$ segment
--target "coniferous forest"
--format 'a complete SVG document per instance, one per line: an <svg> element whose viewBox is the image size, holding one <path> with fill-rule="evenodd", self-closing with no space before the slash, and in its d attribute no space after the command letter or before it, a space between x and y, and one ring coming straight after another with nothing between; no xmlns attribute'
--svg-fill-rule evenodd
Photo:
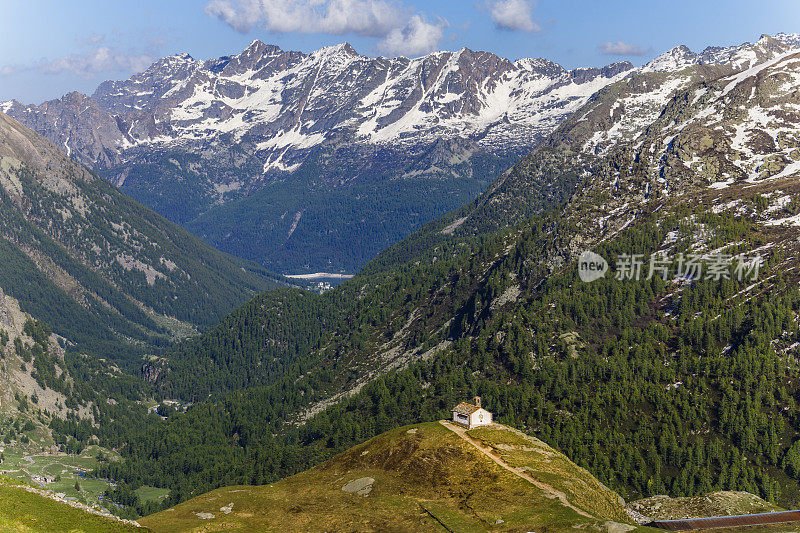
<svg viewBox="0 0 800 533"><path fill-rule="evenodd" d="M153 509L136 502L132 490L144 484L171 488L169 505L219 486L267 483L313 466L331 455L398 425L447 417L450 407L461 398L481 395L499 421L530 432L561 451L628 499L658 494L696 495L718 490L743 490L791 506L800 476L800 423L794 407L800 391L792 375L797 361L783 354L797 339L796 313L800 307L800 292L789 277L770 267L782 259L771 257L763 275L774 276L774 290L744 299L748 280L694 281L676 295L673 284L658 277L636 282L607 279L591 284L577 283L575 267L546 277L528 259L542 249L547 216L529 222L507 255L495 262L470 297L469 265L504 248L505 236L477 240L473 254L442 246L394 271L380 274L386 289L377 296L383 306L346 300L348 291L359 291L362 279L322 296L287 290L261 295L201 337L184 342L167 355L178 361L155 386L162 398L182 398L189 407L163 409L146 424L130 425L123 418L101 425L101 440L121 449L125 461L104 463L95 474L123 481L113 496L143 514ZM434 347L446 338L453 341L430 358L378 377L353 396L297 425L297 412L337 388L342 372L338 361L323 354L369 352L374 335L392 336L373 327L429 289L421 282L435 276L450 278L451 293L425 310L432 317L446 308L457 316L440 335L424 341ZM669 231L691 231L676 218L652 219L598 250L605 255L656 249ZM702 215L721 240L754 234L749 224L716 215ZM524 280L526 298L502 313L487 312L510 280ZM70 439L85 440L93 429L75 421L54 427ZM344 320L353 337L333 336ZM351 305L346 318L335 310Z"/></svg>

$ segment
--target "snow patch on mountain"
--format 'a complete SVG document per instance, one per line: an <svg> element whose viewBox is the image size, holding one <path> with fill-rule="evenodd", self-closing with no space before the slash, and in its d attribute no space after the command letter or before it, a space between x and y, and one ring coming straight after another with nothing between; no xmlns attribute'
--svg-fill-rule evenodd
<svg viewBox="0 0 800 533"><path fill-rule="evenodd" d="M740 83L750 77L756 76L763 71L783 61L787 58L799 53L800 49L793 49L781 54L765 63L755 64L749 68L735 75L730 78L731 81L723 88L722 96L726 95L735 87Z"/></svg>
<svg viewBox="0 0 800 533"><path fill-rule="evenodd" d="M319 133L313 134L305 134L301 133L301 128L299 125L288 131L281 130L273 137L257 145L258 149L270 149L274 148L281 149L289 147L298 148L309 148L321 143L325 139L324 135Z"/></svg>
<svg viewBox="0 0 800 533"><path fill-rule="evenodd" d="M623 140L631 141L659 116L665 106L678 91L687 87L691 82L691 78L682 76L676 76L646 92L633 94L618 99L615 103L615 107L619 112L611 115L618 117L608 129L596 131L583 146L584 151L596 154L603 154L616 143Z"/></svg>

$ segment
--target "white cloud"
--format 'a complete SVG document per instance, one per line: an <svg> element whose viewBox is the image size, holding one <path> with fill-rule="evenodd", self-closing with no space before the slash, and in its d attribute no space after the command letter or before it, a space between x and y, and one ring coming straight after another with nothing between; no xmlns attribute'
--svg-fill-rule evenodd
<svg viewBox="0 0 800 533"><path fill-rule="evenodd" d="M534 22L532 17L533 7L533 3L528 0L495 0L488 3L488 7L492 19L498 28L515 31L525 31L533 33L541 31L540 26Z"/></svg>
<svg viewBox="0 0 800 533"><path fill-rule="evenodd" d="M35 65L36 69L44 73L57 74L68 72L83 76L90 76L99 72L118 71L133 71L137 72L143 70L152 63L153 59L149 56L144 54L129 54L117 51L107 46L102 46L91 50L85 54L69 55L52 60L41 61Z"/></svg>
<svg viewBox="0 0 800 533"><path fill-rule="evenodd" d="M351 33L364 36L381 38L376 47L380 52L392 55L418 56L435 50L442 38L446 22L430 23L420 14L411 14L411 10L398 1L392 0L211 0L204 9L207 14L218 18L239 32L246 33L259 26L271 32L284 33L325 34L340 35Z"/></svg>
<svg viewBox="0 0 800 533"><path fill-rule="evenodd" d="M19 73L24 69L18 66L14 65L6 65L0 68L0 76L7 76Z"/></svg>
<svg viewBox="0 0 800 533"><path fill-rule="evenodd" d="M105 34L94 34L90 36L82 39L78 39L78 43L83 45L87 45L94 46L98 45L104 41L106 37Z"/></svg>
<svg viewBox="0 0 800 533"><path fill-rule="evenodd" d="M639 44L631 44L621 41L609 42L601 43L598 47L601 53L608 55L620 55L624 56L637 55L642 55L646 53L644 49Z"/></svg>
<svg viewBox="0 0 800 533"><path fill-rule="evenodd" d="M383 39L377 45L378 50L389 55L399 55L415 57L429 53L437 49L439 42L442 38L446 21L436 24L428 23L421 15L413 15L403 28L395 28Z"/></svg>
<svg viewBox="0 0 800 533"><path fill-rule="evenodd" d="M107 46L95 47L84 54L72 54L49 60L44 59L30 65L7 65L0 68L0 75L6 76L25 71L36 71L47 74L59 74L67 72L86 77L90 77L100 72L123 71L129 71L138 72L143 70L152 63L153 58L148 55L139 53L124 53Z"/></svg>
<svg viewBox="0 0 800 533"><path fill-rule="evenodd" d="M259 25L270 31L281 33L295 32L302 33L317 33L341 35L352 32L359 35L383 37L403 25L405 8L393 1L387 0L213 0L206 5L205 12L220 19L239 32L246 33Z"/></svg>

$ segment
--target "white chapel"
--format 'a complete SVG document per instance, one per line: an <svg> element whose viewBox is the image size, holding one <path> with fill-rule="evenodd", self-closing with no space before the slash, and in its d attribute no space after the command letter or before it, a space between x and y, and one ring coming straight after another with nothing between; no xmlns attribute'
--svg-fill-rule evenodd
<svg viewBox="0 0 800 533"><path fill-rule="evenodd" d="M481 398L477 395L473 400L473 404L462 402L454 407L452 413L452 421L470 429L479 426L492 425L492 413L481 407Z"/></svg>

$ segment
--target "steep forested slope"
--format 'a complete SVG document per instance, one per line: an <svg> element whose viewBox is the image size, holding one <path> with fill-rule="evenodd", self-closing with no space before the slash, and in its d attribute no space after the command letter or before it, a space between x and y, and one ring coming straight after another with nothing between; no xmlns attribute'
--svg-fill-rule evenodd
<svg viewBox="0 0 800 533"><path fill-rule="evenodd" d="M277 278L250 264L218 252L195 237L121 194L111 185L68 158L52 144L0 112L0 287L18 299L25 310L48 323L56 332L77 344L76 348L118 358L128 351L161 345L198 327L210 326L253 293L277 285Z"/></svg>

